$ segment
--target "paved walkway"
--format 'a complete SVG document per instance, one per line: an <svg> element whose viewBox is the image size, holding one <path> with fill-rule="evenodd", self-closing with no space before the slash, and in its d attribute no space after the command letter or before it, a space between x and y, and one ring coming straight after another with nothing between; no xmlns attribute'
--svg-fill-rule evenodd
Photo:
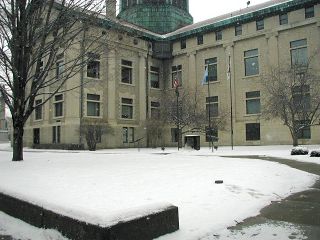
<svg viewBox="0 0 320 240"><path fill-rule="evenodd" d="M274 202L270 205L261 210L260 215L247 219L243 222L232 228L231 231L241 231L248 227L264 224L276 226L283 225L287 223L291 224L303 232L306 239L313 240L320 240L320 179L318 182L309 190L308 190L294 194L283 200L278 202ZM258 156L233 156L237 158L247 158L258 159L281 163L300 170L315 174L320 176L320 164L301 162L278 158ZM297 239L295 235L291 234L287 239Z"/></svg>

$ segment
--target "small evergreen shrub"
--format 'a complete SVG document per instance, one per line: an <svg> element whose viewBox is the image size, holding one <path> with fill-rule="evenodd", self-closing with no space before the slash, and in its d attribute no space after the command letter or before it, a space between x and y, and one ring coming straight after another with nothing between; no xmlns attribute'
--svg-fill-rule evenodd
<svg viewBox="0 0 320 240"><path fill-rule="evenodd" d="M291 155L306 155L310 152L309 151L307 148L301 147L294 147L291 151Z"/></svg>
<svg viewBox="0 0 320 240"><path fill-rule="evenodd" d="M315 150L310 153L310 157L320 157L320 150Z"/></svg>
<svg viewBox="0 0 320 240"><path fill-rule="evenodd" d="M84 150L84 145L82 144L34 144L33 147L35 149L51 149L68 150Z"/></svg>

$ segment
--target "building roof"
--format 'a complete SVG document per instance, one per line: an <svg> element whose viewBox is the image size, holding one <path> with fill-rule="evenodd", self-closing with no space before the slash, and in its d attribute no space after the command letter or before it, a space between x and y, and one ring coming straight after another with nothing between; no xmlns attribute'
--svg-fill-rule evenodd
<svg viewBox="0 0 320 240"><path fill-rule="evenodd" d="M182 38L198 34L221 29L234 25L240 24L252 21L256 19L262 18L287 12L297 9L302 8L308 4L312 5L313 4L319 3L319 0L273 0L263 3L259 4L236 11L219 16L203 21L190 25L186 26L175 31L162 36L168 40L174 40L178 38Z"/></svg>
<svg viewBox="0 0 320 240"><path fill-rule="evenodd" d="M318 4L320 0L272 0L259 4L236 11L225 14L203 21L180 28L178 30L165 34L158 34L144 28L117 18L108 18L104 15L99 15L99 25L108 28L112 28L131 34L134 36L147 40L164 41L172 41L184 38L192 37L199 34L203 34L208 32L212 32L235 25L257 20L265 17L272 16L287 12L306 7L306 6L311 5Z"/></svg>

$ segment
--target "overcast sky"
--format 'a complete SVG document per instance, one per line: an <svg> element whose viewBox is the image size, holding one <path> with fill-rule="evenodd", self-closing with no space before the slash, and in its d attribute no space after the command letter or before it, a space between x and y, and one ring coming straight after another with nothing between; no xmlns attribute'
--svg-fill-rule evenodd
<svg viewBox="0 0 320 240"><path fill-rule="evenodd" d="M237 10L239 10L247 7L247 1L249 0L189 0L189 11L191 15L192 15L194 19L194 23L211 18L217 16ZM250 6L269 1L267 0L250 0Z"/></svg>

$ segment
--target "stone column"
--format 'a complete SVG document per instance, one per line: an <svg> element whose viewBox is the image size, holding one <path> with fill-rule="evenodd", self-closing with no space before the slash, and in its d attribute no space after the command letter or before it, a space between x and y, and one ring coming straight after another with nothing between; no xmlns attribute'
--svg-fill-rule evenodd
<svg viewBox="0 0 320 240"><path fill-rule="evenodd" d="M226 66L226 70L225 77L221 79L226 79L227 83L227 88L226 94L228 98L227 102L229 103L227 109L230 113L229 126L226 127L230 129L230 145L233 143L234 146L236 143L236 130L235 132L236 124L235 126L236 120L236 74L234 60L234 44L233 42L224 45L225 53ZM230 69L229 74L228 73L229 67ZM232 131L231 133L232 129L233 127L233 133ZM229 62L229 58L230 56L230 60Z"/></svg>
<svg viewBox="0 0 320 240"><path fill-rule="evenodd" d="M265 56L266 66L267 68L272 67L278 67L279 65L279 53L278 36L278 32L274 32L272 33L266 34L266 52Z"/></svg>
<svg viewBox="0 0 320 240"><path fill-rule="evenodd" d="M188 54L189 59L188 64L188 84L187 84L190 88L197 87L198 84L197 79L196 62L196 52L192 52ZM196 85L193 85L194 84Z"/></svg>
<svg viewBox="0 0 320 240"><path fill-rule="evenodd" d="M147 97L146 80L146 65L147 57L145 54L139 53L139 113L140 111L139 117L140 121L145 121L146 119L146 104L150 104L146 102Z"/></svg>
<svg viewBox="0 0 320 240"><path fill-rule="evenodd" d="M110 123L115 122L116 122L117 116L118 111L117 110L118 108L116 98L117 87L116 81L118 80L116 76L116 57L115 50L110 49L108 55L108 62L107 69L108 67L107 76L107 98L105 102L104 100L104 104L107 104L108 119Z"/></svg>

